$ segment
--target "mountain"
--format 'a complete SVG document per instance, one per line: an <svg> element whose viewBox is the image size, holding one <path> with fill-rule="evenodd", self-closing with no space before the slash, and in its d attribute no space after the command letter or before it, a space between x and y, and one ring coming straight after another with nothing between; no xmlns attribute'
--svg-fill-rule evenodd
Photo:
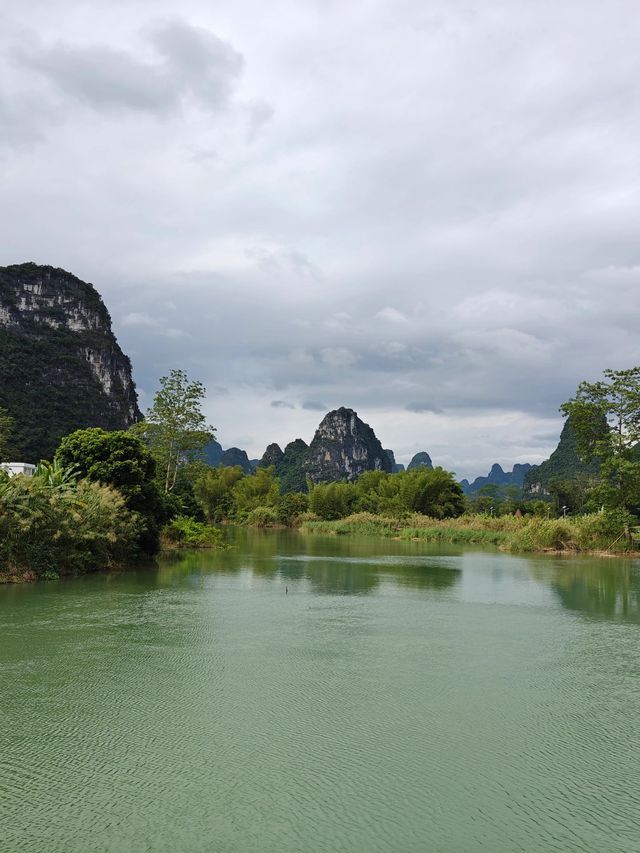
<svg viewBox="0 0 640 853"><path fill-rule="evenodd" d="M322 420L309 446L300 437L289 443L283 451L277 444L269 445L260 462L260 466L274 465L281 484L281 492L306 491L308 478L314 483L344 480L353 481L365 470L380 470L391 473L394 462L392 452L384 450L371 427L362 421L354 410L342 407L328 413Z"/></svg>
<svg viewBox="0 0 640 853"><path fill-rule="evenodd" d="M202 458L207 464L213 467L217 467L221 462L223 453L223 449L220 443L214 439L206 444L202 451Z"/></svg>
<svg viewBox="0 0 640 853"><path fill-rule="evenodd" d="M563 427L558 445L551 455L549 459L537 466L532 467L525 477L524 486L526 494L547 494L550 482L555 479L564 480L570 480L580 475L587 475L596 473L598 469L597 463L582 463L577 451L577 441L571 418L567 418ZM608 428L604 417L602 423L603 436Z"/></svg>
<svg viewBox="0 0 640 853"><path fill-rule="evenodd" d="M108 429L126 429L141 418L129 359L122 351L112 331L110 316L99 294L92 285L61 269L29 263L0 267L0 406L7 410L15 422L10 454L21 461L36 462L42 458L51 458L63 436L77 429L96 426Z"/></svg>
<svg viewBox="0 0 640 853"><path fill-rule="evenodd" d="M236 447L232 447L223 451L221 459L221 464L227 467L239 466L246 474L250 474L253 472L253 468L246 452Z"/></svg>
<svg viewBox="0 0 640 853"><path fill-rule="evenodd" d="M281 460L276 466L276 473L280 479L281 493L294 492L307 492L307 466L309 447L302 439L298 438L286 445Z"/></svg>
<svg viewBox="0 0 640 853"><path fill-rule="evenodd" d="M258 464L262 467L278 466L282 460L284 455L283 451L277 443L271 443L266 449L261 459Z"/></svg>
<svg viewBox="0 0 640 853"><path fill-rule="evenodd" d="M478 492L482 487L487 485L504 486L510 486L514 485L522 488L527 474L532 467L529 463L518 464L514 465L513 470L506 473L498 463L494 463L488 475L477 477L471 484L467 479L462 480L460 484L467 495L472 495Z"/></svg>
<svg viewBox="0 0 640 853"><path fill-rule="evenodd" d="M428 453L423 451L415 454L408 465L406 470L412 470L420 467L433 468L432 460Z"/></svg>
<svg viewBox="0 0 640 853"><path fill-rule="evenodd" d="M380 470L391 473L391 462L371 427L362 421L352 409L342 407L326 414L319 426L309 447L306 464L306 469L314 483L337 480L354 481L364 470Z"/></svg>
<svg viewBox="0 0 640 853"><path fill-rule="evenodd" d="M401 472L405 470L405 466L401 463L397 463L395 459L394 451L390 449L385 449L384 453L385 452L389 458L391 465L391 473L397 473Z"/></svg>
<svg viewBox="0 0 640 853"><path fill-rule="evenodd" d="M234 447L224 450L218 441L212 440L203 448L203 458L205 462L213 467L220 465L228 467L240 466L246 474L252 473L255 468L255 464L248 457L246 451Z"/></svg>

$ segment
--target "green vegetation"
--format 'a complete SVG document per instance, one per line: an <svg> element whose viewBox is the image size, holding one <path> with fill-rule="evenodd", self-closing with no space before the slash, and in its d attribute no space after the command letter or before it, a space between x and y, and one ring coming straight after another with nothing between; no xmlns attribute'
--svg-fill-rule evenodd
<svg viewBox="0 0 640 853"><path fill-rule="evenodd" d="M108 432L99 428L76 431L64 438L56 452L56 459L63 466L72 467L89 480L113 487L122 495L129 510L138 514L140 521L138 546L143 553L154 553L158 550L160 528L169 511L156 479L156 463L151 453L139 438L130 431L120 431Z"/></svg>
<svg viewBox="0 0 640 853"><path fill-rule="evenodd" d="M13 426L13 420L4 409L0 408L0 460L5 459L8 451L8 446Z"/></svg>
<svg viewBox="0 0 640 853"><path fill-rule="evenodd" d="M616 508L639 514L640 504L640 366L622 371L605 370L603 380L594 383L582 382L578 388L575 396L562 406L562 411L572 419L576 433L578 454L587 462L599 464L599 478L592 491L592 499L608 508ZM607 428L602 428L603 422Z"/></svg>
<svg viewBox="0 0 640 853"><path fill-rule="evenodd" d="M78 478L77 472L63 467L58 463L40 463L33 477L17 476L10 479L6 476L0 477L0 580L32 580L68 574L78 574L122 565L139 555L140 520L138 515L128 510L124 498L114 488Z"/></svg>
<svg viewBox="0 0 640 853"><path fill-rule="evenodd" d="M214 437L214 429L206 425L206 420L201 410L201 405L207 391L200 381L190 381L183 370L172 370L169 375L160 379L160 389L155 395L153 405L146 414L146 419L132 428L147 444L157 462L158 470L162 475L165 494L171 492L176 486L180 469L193 459Z"/></svg>
<svg viewBox="0 0 640 853"><path fill-rule="evenodd" d="M354 514L335 521L305 520L301 527L302 532L330 535L378 536L456 544L496 545L502 549L518 552L551 551L629 551L636 547L630 539L620 534L632 520L629 516L614 512L601 512L572 518L543 518L535 515L493 517L485 515L466 514L458 518L447 520L439 520L415 514L401 519L367 513Z"/></svg>
<svg viewBox="0 0 640 853"><path fill-rule="evenodd" d="M186 516L177 516L163 529L163 540L168 546L188 548L203 548L222 547L222 534L219 529L195 520Z"/></svg>

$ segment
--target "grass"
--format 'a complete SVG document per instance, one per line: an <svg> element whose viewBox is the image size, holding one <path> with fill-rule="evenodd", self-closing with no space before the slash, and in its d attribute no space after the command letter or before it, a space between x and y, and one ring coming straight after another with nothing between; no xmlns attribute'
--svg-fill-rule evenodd
<svg viewBox="0 0 640 853"><path fill-rule="evenodd" d="M363 512L335 521L305 521L301 528L302 532L330 535L361 535L457 544L493 545L507 551L522 552L565 551L572 552L609 551L614 543L616 552L629 552L633 547L624 534L624 527L619 518L604 512L563 519L549 519L532 516L508 516L494 517L468 514L454 519L439 520L416 514L400 520Z"/></svg>

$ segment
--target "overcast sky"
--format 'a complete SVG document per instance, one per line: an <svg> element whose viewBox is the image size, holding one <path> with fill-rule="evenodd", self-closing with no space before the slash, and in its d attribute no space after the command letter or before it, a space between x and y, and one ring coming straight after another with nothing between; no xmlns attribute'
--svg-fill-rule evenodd
<svg viewBox="0 0 640 853"><path fill-rule="evenodd" d="M208 386L207 414L223 446L237 445L259 457L269 441L310 440L322 413L340 405L352 406L402 462L421 449L463 477L487 473L491 463L540 462L555 447L562 422L557 409L583 378L640 363L640 17L637 0L361 0L354 2L327 0L107 0L0 0L0 264L34 261L62 267L95 284L111 312L117 337L132 359L143 410L148 406L161 374L179 366Z"/></svg>

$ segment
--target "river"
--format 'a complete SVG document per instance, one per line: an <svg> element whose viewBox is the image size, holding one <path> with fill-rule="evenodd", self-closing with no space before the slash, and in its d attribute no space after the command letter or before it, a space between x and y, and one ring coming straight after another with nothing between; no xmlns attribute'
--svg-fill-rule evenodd
<svg viewBox="0 0 640 853"><path fill-rule="evenodd" d="M637 853L640 849L640 560L516 556L400 542L229 530L233 546L224 552L185 553L135 570L32 585L0 587L0 850L64 853L163 851L170 853L377 853L550 852Z"/></svg>

